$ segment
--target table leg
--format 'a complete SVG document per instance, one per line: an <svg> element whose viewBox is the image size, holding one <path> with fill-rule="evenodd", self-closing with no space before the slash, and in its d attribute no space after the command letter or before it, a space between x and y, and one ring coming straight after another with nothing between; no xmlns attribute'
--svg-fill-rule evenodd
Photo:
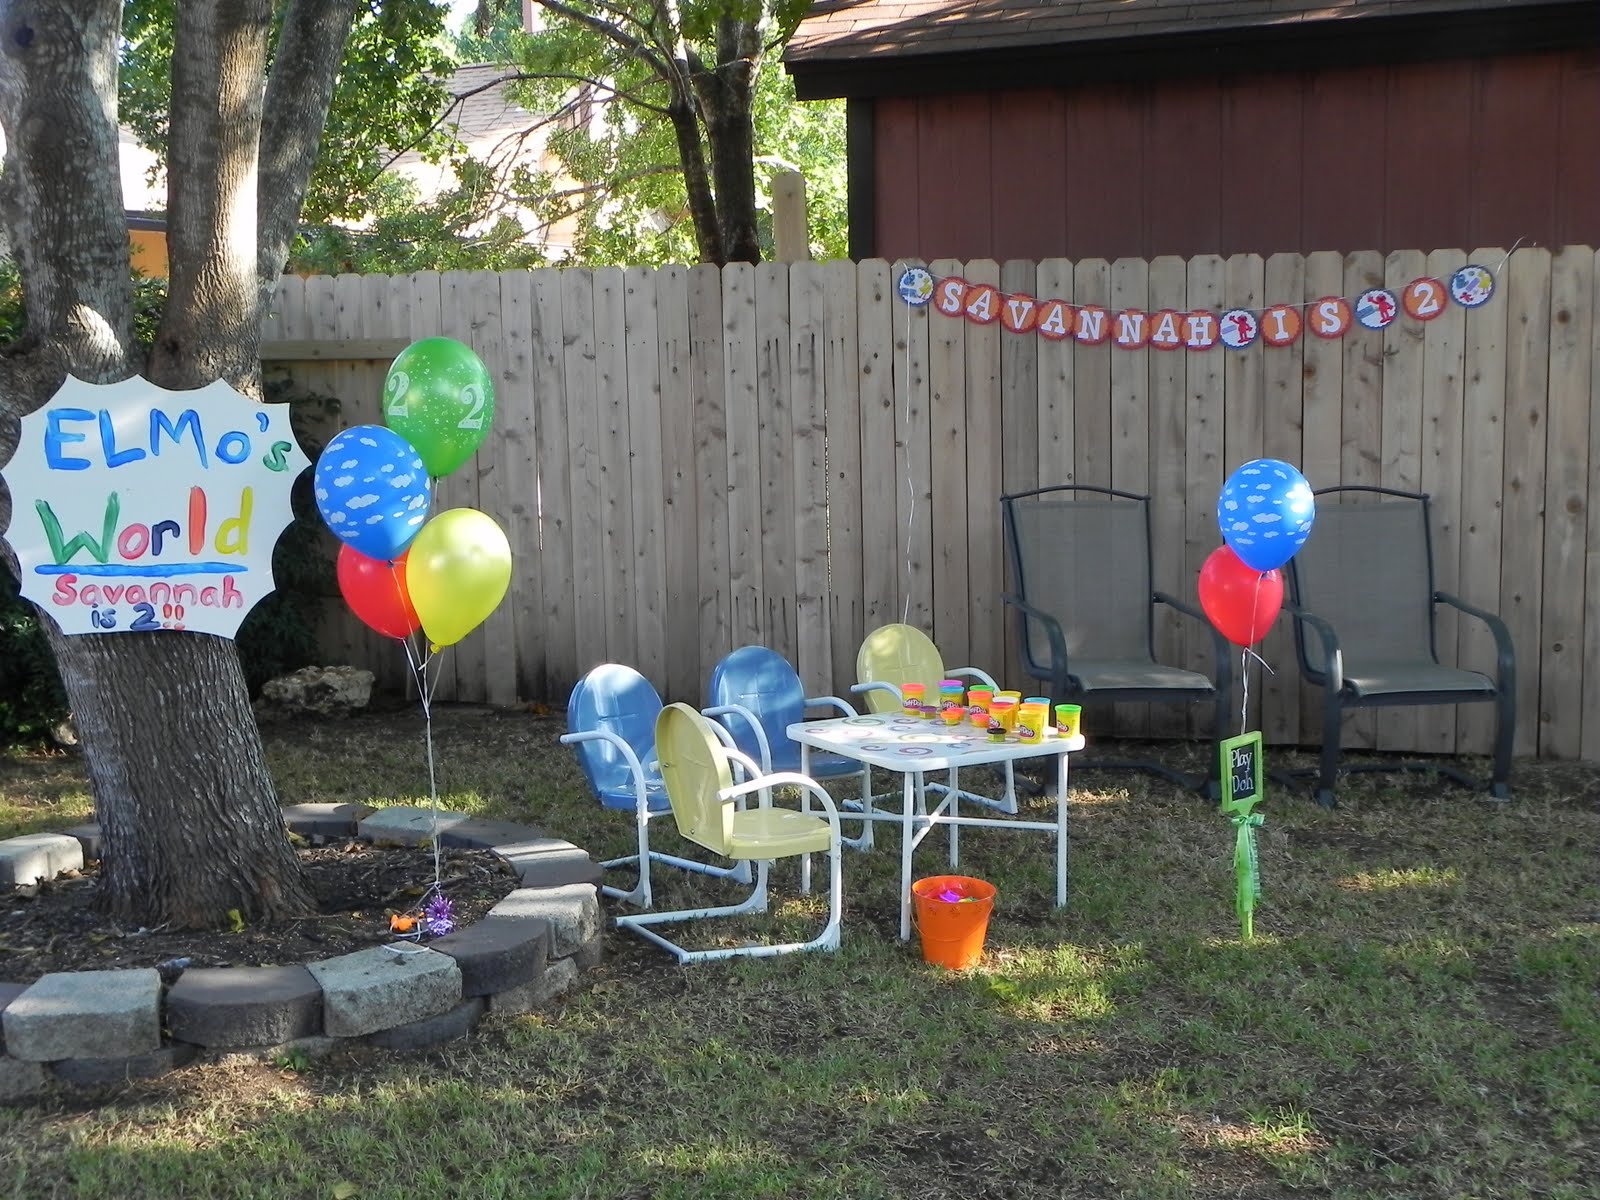
<svg viewBox="0 0 1600 1200"><path fill-rule="evenodd" d="M810 894L811 861L811 854L800 855L800 894ZM810 776L809 763L812 748L802 742L800 770L803 775ZM810 793L802 791L802 811L809 811Z"/></svg>
<svg viewBox="0 0 1600 1200"><path fill-rule="evenodd" d="M1068 900L1068 833L1067 828L1068 806L1068 755L1063 751L1059 756L1057 796L1057 890L1056 903L1058 907L1066 907Z"/></svg>
<svg viewBox="0 0 1600 1200"><path fill-rule="evenodd" d="M902 822L902 869L900 939L907 942L911 935L911 904L912 860L914 837L913 820L914 794L920 794L920 776L913 772L905 772L903 779Z"/></svg>
<svg viewBox="0 0 1600 1200"><path fill-rule="evenodd" d="M952 872L957 869L959 862L959 847L960 825L958 819L949 825L948 861ZM954 818L959 818L959 802L961 795L959 783L959 768L952 767L950 776L949 815Z"/></svg>

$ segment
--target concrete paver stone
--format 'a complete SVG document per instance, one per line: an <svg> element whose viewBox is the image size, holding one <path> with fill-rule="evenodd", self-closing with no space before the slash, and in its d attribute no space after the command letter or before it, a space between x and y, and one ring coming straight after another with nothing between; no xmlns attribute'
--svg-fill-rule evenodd
<svg viewBox="0 0 1600 1200"><path fill-rule="evenodd" d="M420 1019L450 1010L463 998L461 972L453 957L409 943L393 943L351 953L306 965L322 989L324 1031L331 1036L349 1037L365 1035L394 1025L402 1018Z"/></svg>
<svg viewBox="0 0 1600 1200"><path fill-rule="evenodd" d="M320 985L305 965L259 967L197 968L187 969L169 991L166 1004L167 1028L173 1038L207 1047L270 1046L321 1033L323 997Z"/></svg>
<svg viewBox="0 0 1600 1200"><path fill-rule="evenodd" d="M160 1049L160 974L153 968L62 972L46 974L4 1008L3 1019L7 1054L26 1061L47 1062L76 1058L124 1058Z"/></svg>
<svg viewBox="0 0 1600 1200"><path fill-rule="evenodd" d="M62 871L83 869L84 861L82 844L75 837L59 833L35 833L0 840L0 886L11 887L34 884L40 880L53 879Z"/></svg>
<svg viewBox="0 0 1600 1200"><path fill-rule="evenodd" d="M394 806L375 810L357 823L358 837L380 844L416 845L429 839L436 822L439 832L470 819L464 815L441 810L434 814L429 808L410 806Z"/></svg>
<svg viewBox="0 0 1600 1200"><path fill-rule="evenodd" d="M575 953L587 942L601 932L601 912L595 888L584 884L572 884L546 888L521 888L511 892L490 910L490 917L539 917L549 922L551 929L550 958L564 958Z"/></svg>

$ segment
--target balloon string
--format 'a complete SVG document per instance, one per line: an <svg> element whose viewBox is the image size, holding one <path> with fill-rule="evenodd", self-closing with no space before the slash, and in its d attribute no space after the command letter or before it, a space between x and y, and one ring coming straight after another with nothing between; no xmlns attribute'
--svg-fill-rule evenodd
<svg viewBox="0 0 1600 1200"><path fill-rule="evenodd" d="M911 343L913 306L904 305L906 316L904 345L905 349L902 377L905 389L905 403L901 416L903 426L901 440L908 503L905 534L905 585L901 621L909 624L913 578L913 534L916 512L916 495L911 454L911 412L912 408L911 373ZM906 260L898 260L894 268L896 281L906 272Z"/></svg>
<svg viewBox="0 0 1600 1200"><path fill-rule="evenodd" d="M1248 730L1249 681L1249 671L1250 659L1254 658L1263 670L1273 674L1272 669L1265 659L1248 645L1241 648L1241 664L1242 696L1239 734L1243 735ZM1258 573L1252 603L1251 618L1249 627L1251 631L1255 630L1262 582L1266 573Z"/></svg>
<svg viewBox="0 0 1600 1200"><path fill-rule="evenodd" d="M431 718L431 704L433 688L437 686L439 670L435 668L433 687L428 686L427 667L438 656L430 652L420 658L409 637L401 640L410 668L417 683L421 708L424 719L425 742L429 779L430 809L430 838L433 854L435 891L442 886L442 860L438 826L438 798Z"/></svg>

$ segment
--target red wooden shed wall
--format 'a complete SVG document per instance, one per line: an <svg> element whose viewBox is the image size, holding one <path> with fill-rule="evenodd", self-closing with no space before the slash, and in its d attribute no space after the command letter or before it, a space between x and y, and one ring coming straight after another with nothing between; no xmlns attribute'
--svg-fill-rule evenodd
<svg viewBox="0 0 1600 1200"><path fill-rule="evenodd" d="M959 258L1132 257L1258 252L1533 245L1600 244L1600 55L1587 51L1232 78L875 100L875 253L881 257Z"/></svg>

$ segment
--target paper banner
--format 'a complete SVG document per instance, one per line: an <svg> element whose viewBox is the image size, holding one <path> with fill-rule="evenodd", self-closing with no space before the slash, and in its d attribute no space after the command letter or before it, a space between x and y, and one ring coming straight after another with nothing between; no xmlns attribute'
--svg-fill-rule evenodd
<svg viewBox="0 0 1600 1200"><path fill-rule="evenodd" d="M1110 342L1120 348L1204 351L1219 345L1231 350L1245 350L1259 342L1272 347L1290 346L1305 333L1330 341L1344 337L1353 327L1382 331L1402 316L1424 323L1440 315L1448 301L1470 310L1488 302L1496 289L1493 271L1471 263L1452 274L1448 282L1432 277L1418 277L1397 292L1384 288L1368 288L1353 299L1331 295L1305 303L1274 303L1259 310L1234 307L1223 312L1125 309L1113 311L1095 304L1076 305L1064 299L1001 292L994 285L970 282L958 276L938 278L922 267L910 267L900 275L896 292L905 303L916 308L931 306L945 315L983 325L997 322L1014 334L1032 333L1051 341L1071 340L1090 346Z"/></svg>

